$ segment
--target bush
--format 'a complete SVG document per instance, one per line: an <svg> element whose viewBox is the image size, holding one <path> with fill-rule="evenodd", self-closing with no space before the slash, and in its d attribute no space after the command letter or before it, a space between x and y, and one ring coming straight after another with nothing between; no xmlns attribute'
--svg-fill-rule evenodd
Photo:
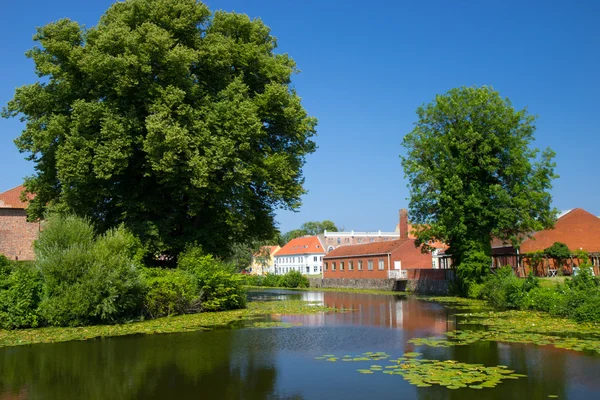
<svg viewBox="0 0 600 400"><path fill-rule="evenodd" d="M200 247L195 246L187 248L179 257L178 264L178 268L192 274L195 280L196 286L199 296L200 306L200 310L205 311L218 311L244 308L246 304L246 295L243 285L243 279L241 275L235 272L235 267L215 259L210 255L205 255Z"/></svg>
<svg viewBox="0 0 600 400"><path fill-rule="evenodd" d="M307 277L303 276L300 272L292 270L283 275L280 276L278 283L280 287L291 288L305 288L309 287L309 281Z"/></svg>
<svg viewBox="0 0 600 400"><path fill-rule="evenodd" d="M517 308L521 305L524 292L524 285L525 281L515 276L511 267L507 266L498 269L495 274L490 275L485 279L483 287L481 290L481 296L489 302L493 306L500 309Z"/></svg>
<svg viewBox="0 0 600 400"><path fill-rule="evenodd" d="M156 318L188 313L193 311L193 305L198 296L195 281L193 275L183 270L172 270L157 268L146 268L143 272L144 281L147 288L144 304L144 314L150 318Z"/></svg>
<svg viewBox="0 0 600 400"><path fill-rule="evenodd" d="M243 275L244 284L250 286L264 286L263 282L264 278L264 276L258 275Z"/></svg>
<svg viewBox="0 0 600 400"><path fill-rule="evenodd" d="M279 276L274 274L266 274L262 280L262 285L266 287L275 287L279 285Z"/></svg>
<svg viewBox="0 0 600 400"><path fill-rule="evenodd" d="M551 313L553 315L562 315L565 296L558 288L543 288L537 287L524 294L521 300L520 308L526 310L533 310L547 312Z"/></svg>
<svg viewBox="0 0 600 400"><path fill-rule="evenodd" d="M456 268L456 274L460 292L464 295L468 295L470 285L482 283L485 276L489 273L491 262L491 258L483 251L474 249L467 252L464 258Z"/></svg>
<svg viewBox="0 0 600 400"><path fill-rule="evenodd" d="M0 278L0 327L7 329L36 327L42 324L38 309L42 292L42 282L40 272L34 267L27 264L15 264L13 265L3 265L1 272L4 279Z"/></svg>
<svg viewBox="0 0 600 400"><path fill-rule="evenodd" d="M100 236L95 235L91 224L88 220L73 216L54 215L49 218L45 227L35 245L36 263L41 272L43 281L43 296L40 306L40 313L49 324L55 326L73 326L126 321L140 316L144 298L144 287L140 274L141 259L143 254L139 241L123 227L111 230Z"/></svg>

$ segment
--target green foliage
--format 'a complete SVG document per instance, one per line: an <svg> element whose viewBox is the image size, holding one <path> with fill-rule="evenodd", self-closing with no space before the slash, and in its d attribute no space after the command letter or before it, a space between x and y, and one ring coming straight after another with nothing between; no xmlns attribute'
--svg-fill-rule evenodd
<svg viewBox="0 0 600 400"><path fill-rule="evenodd" d="M306 222L301 225L300 229L293 230L281 235L280 245L284 245L291 240L300 237L307 235L317 235L322 233L326 230L329 232L335 232L339 231L335 223L329 220L325 220L321 221L312 221Z"/></svg>
<svg viewBox="0 0 600 400"><path fill-rule="evenodd" d="M315 118L308 116L291 84L291 76L298 72L294 61L286 54L276 54L277 40L259 18L251 20L248 16L220 11L211 13L205 5L195 0L128 0L111 5L96 26L85 27L70 19L62 19L39 28L34 38L38 45L27 53L41 81L19 88L1 114L5 117L21 117L26 125L16 144L20 151L29 153L37 172L24 183L28 192L37 194L28 207L29 217L40 218L48 206L93 218L100 233L123 224L139 237L152 254L177 255L187 243L198 242L210 253L226 256L231 244L254 239L271 239L274 235L274 212L275 208L296 209L304 192L302 170L307 155L315 151Z"/></svg>
<svg viewBox="0 0 600 400"><path fill-rule="evenodd" d="M482 297L488 301L493 307L501 309L517 308L521 305L522 297L525 292L524 287L525 280L516 277L513 272L512 267L508 266L497 269L495 274L489 275L486 279L481 293Z"/></svg>
<svg viewBox="0 0 600 400"><path fill-rule="evenodd" d="M199 296L200 308L203 311L215 311L230 310L240 308L244 308L246 304L246 295L243 286L243 277L239 274L235 272L235 267L215 259L210 255L204 254L201 248L197 246L193 246L186 249L180 256L178 262L178 268L193 275Z"/></svg>
<svg viewBox="0 0 600 400"><path fill-rule="evenodd" d="M283 275L280 276L278 282L278 286L288 288L305 288L309 287L309 281L307 277L303 275L298 271L292 270Z"/></svg>
<svg viewBox="0 0 600 400"><path fill-rule="evenodd" d="M554 242L553 245L545 249L544 250L544 254L549 257L554 259L559 270L560 275L562 275L562 269L564 261L565 260L571 257L571 252L568 248L566 244L559 242Z"/></svg>
<svg viewBox="0 0 600 400"><path fill-rule="evenodd" d="M460 262L456 267L456 274L458 279L459 291L463 294L468 294L471 286L482 283L484 278L490 272L491 258L486 252L487 251L477 249L478 242L471 242L470 245L469 250L464 253Z"/></svg>
<svg viewBox="0 0 600 400"><path fill-rule="evenodd" d="M262 286L269 287L275 287L279 286L279 276L274 274L267 274L263 277L262 282Z"/></svg>
<svg viewBox="0 0 600 400"><path fill-rule="evenodd" d="M38 309L42 293L42 282L40 274L36 267L26 264L15 264L11 266L5 266L1 272L4 276L0 276L0 327L7 329L35 327L41 325L41 320ZM6 273L10 269L10 273Z"/></svg>
<svg viewBox="0 0 600 400"><path fill-rule="evenodd" d="M454 264L459 266L473 249L472 243L479 243L475 248L489 256L491 238L497 238L518 244L523 236L553 226L556 213L551 207L551 184L554 177L554 153L549 149L540 154L538 150L530 147L534 141L535 119L525 110L515 110L508 99L503 99L492 87L459 87L436 97L435 101L417 109L418 119L413 130L404 137L403 144L407 151L401 161L410 187L410 220L416 228L417 244L423 244L436 240L449 244ZM470 272L485 271L469 261L469 268L464 275L470 279L476 279Z"/></svg>
<svg viewBox="0 0 600 400"><path fill-rule="evenodd" d="M43 283L43 294L40 306L40 315L52 326L71 326L119 322L140 316L144 292L144 287L140 275L140 262L142 254L139 241L122 226L108 231L103 235L95 236L90 221L78 217L55 215L49 218L35 246L36 265L41 272Z"/></svg>
<svg viewBox="0 0 600 400"><path fill-rule="evenodd" d="M183 270L177 269L146 268L142 271L147 290L144 305L144 314L150 318L155 318L183 314L193 311L192 307L193 303L197 298L197 289L195 280L193 275Z"/></svg>

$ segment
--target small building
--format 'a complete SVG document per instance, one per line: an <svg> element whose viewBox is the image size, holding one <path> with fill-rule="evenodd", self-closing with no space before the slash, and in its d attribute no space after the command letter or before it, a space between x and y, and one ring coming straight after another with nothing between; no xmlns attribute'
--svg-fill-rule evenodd
<svg viewBox="0 0 600 400"><path fill-rule="evenodd" d="M524 239L518 249L509 244L496 239L492 240L492 254L494 258L494 266L511 265L516 268L523 266L528 270L523 273L528 273L531 266L527 265L519 265L522 255L542 251L551 246L556 242L564 243L572 251L583 250L589 253L596 274L600 273L599 267L600 263L600 218L580 208L575 208L563 212L559 215L553 229L544 230L533 233L532 237ZM555 268L552 260L544 260L545 265L534 268L538 274L547 274L549 269ZM570 267L578 265L578 260L573 259L568 263Z"/></svg>
<svg viewBox="0 0 600 400"><path fill-rule="evenodd" d="M291 240L275 254L274 267L276 274L284 274L291 271L297 271L305 275L318 274L322 273L322 269L323 257L325 253L321 239L317 236L306 236Z"/></svg>
<svg viewBox="0 0 600 400"><path fill-rule="evenodd" d="M27 203L20 200L21 194L25 188L21 185L0 194L0 253L13 260L34 260L33 243L38 237L40 229L40 222L27 222L27 218L26 211Z"/></svg>
<svg viewBox="0 0 600 400"><path fill-rule="evenodd" d="M411 269L432 269L432 254L428 252L423 253L420 247L415 247L415 239L406 238L384 242L377 242L351 246L342 246L327 254L324 258L323 278L375 279L397 279L405 277L405 271Z"/></svg>
<svg viewBox="0 0 600 400"><path fill-rule="evenodd" d="M278 245L274 246L262 246L257 253L253 255L253 259L250 268L250 275L264 275L270 273L274 273L275 254L282 248Z"/></svg>

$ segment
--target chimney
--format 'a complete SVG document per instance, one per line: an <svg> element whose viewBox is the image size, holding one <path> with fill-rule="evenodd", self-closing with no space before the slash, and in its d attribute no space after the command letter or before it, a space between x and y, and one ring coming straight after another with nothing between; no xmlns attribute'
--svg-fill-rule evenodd
<svg viewBox="0 0 600 400"><path fill-rule="evenodd" d="M400 209L399 214L399 229L400 239L407 239L408 237L408 213L407 209Z"/></svg>

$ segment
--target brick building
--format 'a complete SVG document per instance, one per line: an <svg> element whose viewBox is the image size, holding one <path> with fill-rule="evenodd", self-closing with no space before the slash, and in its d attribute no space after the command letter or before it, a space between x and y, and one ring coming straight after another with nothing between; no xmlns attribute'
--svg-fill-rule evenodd
<svg viewBox="0 0 600 400"><path fill-rule="evenodd" d="M26 215L26 210L27 204L20 200L21 191L25 190L23 186L19 186L0 194L0 253L13 260L34 260L33 243L38 237L40 229L40 222L33 223L27 222Z"/></svg>
<svg viewBox="0 0 600 400"><path fill-rule="evenodd" d="M325 253L321 240L318 236L306 236L291 240L275 254L274 268L276 274L284 274L291 271L298 271L305 275L312 274L318 274L322 272L323 257Z"/></svg>
<svg viewBox="0 0 600 400"><path fill-rule="evenodd" d="M517 255L542 251L556 242L564 243L571 251L582 250L589 252L596 274L600 273L600 218L580 208L564 211L559 215L553 229L544 230L536 232L530 238L524 239L519 248L514 248L511 244L502 242L496 239L492 243L492 252L496 266L503 265L511 265L515 267L519 264ZM548 268L555 268L553 260L544 260L544 264L536 273L547 274ZM568 262L566 272L571 273L570 268L578 265L578 260L574 258ZM529 272L530 266L525 264L526 269L525 273Z"/></svg>
<svg viewBox="0 0 600 400"><path fill-rule="evenodd" d="M351 246L341 246L326 255L323 263L323 278L375 279L381 279L400 278L404 271L411 269L432 268L432 253L422 253L420 248L415 247L415 240L411 238L406 238L384 242L376 242Z"/></svg>

